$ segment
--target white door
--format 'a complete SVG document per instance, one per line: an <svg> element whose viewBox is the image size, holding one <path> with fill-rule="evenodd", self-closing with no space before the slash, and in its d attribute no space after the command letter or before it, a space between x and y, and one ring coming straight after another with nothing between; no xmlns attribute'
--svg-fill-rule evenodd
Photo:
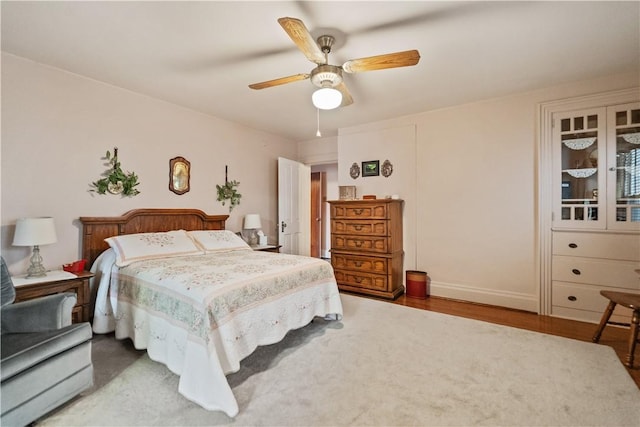
<svg viewBox="0 0 640 427"><path fill-rule="evenodd" d="M278 242L282 247L279 252L292 254L309 255L310 245L310 168L298 162L283 158L278 158Z"/></svg>

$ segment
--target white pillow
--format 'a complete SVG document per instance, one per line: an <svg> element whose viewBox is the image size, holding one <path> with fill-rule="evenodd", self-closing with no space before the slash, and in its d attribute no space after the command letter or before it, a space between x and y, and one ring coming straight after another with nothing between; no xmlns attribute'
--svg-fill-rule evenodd
<svg viewBox="0 0 640 427"><path fill-rule="evenodd" d="M174 231L151 233L144 233L116 236L104 239L116 253L116 265L122 267L137 261L160 258L181 256L197 254L199 255L203 254L203 250L199 248L183 229Z"/></svg>
<svg viewBox="0 0 640 427"><path fill-rule="evenodd" d="M244 249L251 250L250 246L240 237L232 231L226 230L199 230L187 232L194 240L206 253L221 252L235 250L242 250Z"/></svg>

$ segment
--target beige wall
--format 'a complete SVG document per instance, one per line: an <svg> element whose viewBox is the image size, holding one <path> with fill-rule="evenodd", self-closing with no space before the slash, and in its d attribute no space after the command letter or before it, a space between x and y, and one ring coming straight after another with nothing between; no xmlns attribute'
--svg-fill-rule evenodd
<svg viewBox="0 0 640 427"><path fill-rule="evenodd" d="M414 268L427 271L431 279L431 294L534 311L539 311L539 290L537 232L537 107L542 102L638 86L637 74L624 74L596 80L574 83L532 92L393 119L340 130L336 149L339 154L339 185L358 185L358 195L365 193L385 195L391 192L399 193L405 201L405 269ZM393 153L394 174L388 181L370 178L353 180L347 175L353 161L384 159L389 153L389 147L401 147ZM396 173L407 169L416 171L414 176L401 178ZM410 133L405 130L415 128L415 146L411 152ZM326 145L317 148L329 158ZM312 158L314 154L305 146L305 155ZM400 189L393 190L395 178Z"/></svg>
<svg viewBox="0 0 640 427"><path fill-rule="evenodd" d="M337 145L338 139L337 137L327 137L323 138L316 138L311 140L303 141L298 143L298 158L300 162L309 165L332 164L337 163L338 159Z"/></svg>
<svg viewBox="0 0 640 427"><path fill-rule="evenodd" d="M347 173L353 161L391 159L395 171L390 179L358 178L359 194L400 194L405 200L405 268L416 268L427 271L432 280L432 294L537 311L538 307L538 284L536 234L536 108L540 102L637 86L637 74L614 76L388 120L340 130L338 138L323 138L296 144L291 141L9 55L2 54L2 167L1 196L2 252L15 275L26 270L30 249L10 246L17 217L51 215L57 220L58 243L41 248L46 267L55 268L80 256L78 216L117 215L138 207L195 207L213 215L229 212L216 201L215 185L224 181L224 165L229 165L231 178L241 181L242 204L231 213L228 229L240 230L243 214L256 212L262 215L264 231L274 241L277 211L277 156L281 156L311 164L326 164L338 161L338 185L355 185ZM140 177L140 195L132 198L93 195L88 189L104 170L102 155L117 145L124 170L134 170ZM191 161L193 172L190 192L180 197L168 191L168 159L180 155Z"/></svg>
<svg viewBox="0 0 640 427"><path fill-rule="evenodd" d="M224 166L229 165L229 178L240 181L241 204L232 211L226 227L235 231L240 229L244 213L259 213L270 241L276 241L277 202L277 156L296 159L297 147L294 142L85 78L48 67L12 55L2 54L2 174L1 189L2 253L14 275L26 271L30 249L11 246L16 218L27 216L54 216L57 228L58 243L41 247L45 267L54 268L80 257L79 216L119 215L131 209L145 207L179 207L198 208L210 214L227 214L229 208L216 201L215 185L224 183ZM89 184L99 178L106 168L101 157L115 146L119 147L119 158L125 171L135 171L140 177L140 195L130 198L89 193ZM191 191L179 197L168 190L169 158L184 156L192 165Z"/></svg>

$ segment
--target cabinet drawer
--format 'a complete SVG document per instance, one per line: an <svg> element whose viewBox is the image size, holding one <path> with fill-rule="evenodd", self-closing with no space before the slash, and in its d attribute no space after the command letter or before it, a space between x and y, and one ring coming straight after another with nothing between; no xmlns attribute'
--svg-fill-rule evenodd
<svg viewBox="0 0 640 427"><path fill-rule="evenodd" d="M389 243L387 237L376 237L340 235L332 234L332 249L366 251L378 253L385 253L389 252Z"/></svg>
<svg viewBox="0 0 640 427"><path fill-rule="evenodd" d="M373 273L386 274L389 270L387 258L368 257L331 253L332 265L335 269L343 269L360 271Z"/></svg>
<svg viewBox="0 0 640 427"><path fill-rule="evenodd" d="M332 206L331 218L362 219L383 219L387 218L387 204L383 203L378 203L380 204L352 205L347 204L333 205Z"/></svg>
<svg viewBox="0 0 640 427"><path fill-rule="evenodd" d="M633 270L640 269L640 263L631 261L620 261L555 255L552 260L552 274L553 280L568 282L607 286L635 290L640 290L640 275Z"/></svg>
<svg viewBox="0 0 640 427"><path fill-rule="evenodd" d="M331 223L331 232L334 233L368 235L374 235L387 236L388 234L387 220L333 220Z"/></svg>
<svg viewBox="0 0 640 427"><path fill-rule="evenodd" d="M635 261L640 261L640 235L634 234L606 233L570 232L564 232L554 231L552 244L554 255L563 255Z"/></svg>
<svg viewBox="0 0 640 427"><path fill-rule="evenodd" d="M600 294L600 290L604 288L554 281L552 284L552 303L553 307L561 307L586 312L581 316L575 315L571 317L581 318L590 321L599 321L607 306L609 301ZM614 312L614 316L617 321L625 322L629 322L631 318L631 310L624 308L626 307L617 306ZM612 290L623 291L622 289L606 288ZM563 310L555 310L561 312Z"/></svg>
<svg viewBox="0 0 640 427"><path fill-rule="evenodd" d="M363 288L385 291L387 290L387 275L379 275L361 272L356 272L337 269L335 272L336 281L340 284Z"/></svg>

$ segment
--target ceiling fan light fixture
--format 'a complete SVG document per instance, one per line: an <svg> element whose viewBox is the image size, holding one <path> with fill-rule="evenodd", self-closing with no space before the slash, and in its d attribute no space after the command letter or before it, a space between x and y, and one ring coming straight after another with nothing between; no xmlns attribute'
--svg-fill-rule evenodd
<svg viewBox="0 0 640 427"><path fill-rule="evenodd" d="M330 87L324 87L315 91L312 96L312 101L314 106L319 109L328 110L334 109L340 106L342 102L342 95L340 91L334 88Z"/></svg>

